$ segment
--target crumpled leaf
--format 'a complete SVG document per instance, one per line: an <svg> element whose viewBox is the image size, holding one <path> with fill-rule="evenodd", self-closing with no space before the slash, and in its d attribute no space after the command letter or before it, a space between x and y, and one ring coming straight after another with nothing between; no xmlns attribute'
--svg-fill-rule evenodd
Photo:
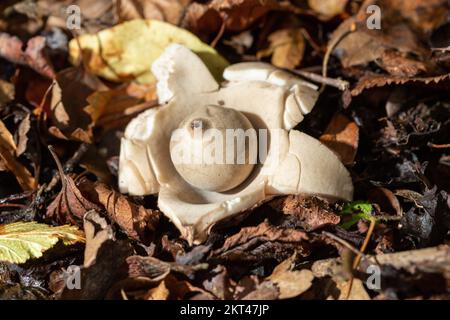
<svg viewBox="0 0 450 320"><path fill-rule="evenodd" d="M305 49L305 40L301 29L297 28L292 28L288 29L281 29L276 31L269 35L268 40L270 43L268 48L258 52L256 57L264 57L272 55L271 61L273 65L282 68L294 69L296 67L300 65L304 55Z"/></svg>
<svg viewBox="0 0 450 320"><path fill-rule="evenodd" d="M23 190L33 190L36 186L36 182L34 178L25 166L22 165L16 158L16 153L17 147L14 141L13 137L4 124L0 119L0 171L6 169L14 174L18 182Z"/></svg>
<svg viewBox="0 0 450 320"><path fill-rule="evenodd" d="M58 73L53 84L51 102L51 113L54 126L49 128L50 133L62 139L71 139L88 143L92 143L92 130L93 124L91 118L85 109L89 104L87 100L90 95L95 91L100 90L106 90L106 87L94 76L79 68L68 68Z"/></svg>
<svg viewBox="0 0 450 320"><path fill-rule="evenodd" d="M41 224L34 222L20 222L4 225L0 225L0 260L7 261L13 263L23 263L32 258L38 258L42 256L43 252L51 248L60 240L66 245L84 241L83 233L73 226L63 226L53 227L45 224Z"/></svg>
<svg viewBox="0 0 450 320"><path fill-rule="evenodd" d="M222 247L214 251L211 259L216 259L234 262L253 262L255 267L267 260L274 259L278 261L283 260L292 255L295 250L305 255L310 254L306 245L306 241L308 237L306 233L302 231L287 227L278 227L271 224L266 220L257 226L247 227L242 228L237 234L227 237Z"/></svg>
<svg viewBox="0 0 450 320"><path fill-rule="evenodd" d="M86 34L78 37L82 52L82 57L85 64L91 72L112 81L136 80L141 83L153 83L155 79L150 70L152 64L169 44L174 43L183 44L197 54L204 62L215 77L220 80L224 68L228 65L227 61L223 58L211 47L201 41L194 35L187 31L157 20L132 20L101 31L93 35ZM70 58L73 63L77 62L81 55L77 40L73 39L69 44Z"/></svg>
<svg viewBox="0 0 450 320"><path fill-rule="evenodd" d="M127 262L129 267L129 275L132 277L142 277L142 276L150 278L153 282L158 282L166 278L167 275L171 272L179 273L184 275L192 279L196 271L207 269L208 264L184 265L174 262L166 262L150 256L145 257L141 256L131 256L127 258Z"/></svg>
<svg viewBox="0 0 450 320"><path fill-rule="evenodd" d="M281 211L287 216L282 218L284 218L283 225L299 226L307 231L315 230L327 225L334 225L339 224L340 220L339 215L335 214L329 204L323 200L315 197L305 197L298 195L296 196L292 195L290 196L275 200L270 203L269 204L276 209Z"/></svg>
<svg viewBox="0 0 450 320"><path fill-rule="evenodd" d="M117 127L117 124L128 123L130 117L154 104L156 105L157 98L155 85L142 85L132 82L130 83L126 83L110 90L102 90L96 91L87 97L88 106L84 108L84 111L89 114L92 120L93 124L108 128L113 122Z"/></svg>
<svg viewBox="0 0 450 320"><path fill-rule="evenodd" d="M376 74L369 74L360 78L357 83L351 90L352 96L357 96L364 92L365 90L376 87L383 87L389 85L400 85L412 83L424 84L430 87L433 85L439 86L443 86L445 88L449 87L450 79L450 74L446 74L437 76L408 77L396 76L392 76Z"/></svg>
<svg viewBox="0 0 450 320"><path fill-rule="evenodd" d="M341 39L334 51L341 61L345 68L360 65L365 65L371 62L381 60L380 66L385 67L388 72L416 75L425 70L431 76L437 69L429 58L431 51L421 43L426 42L425 35L444 22L449 9L446 0L433 0L432 3L419 1L389 0L378 0L376 1L366 1L357 15L344 21L333 33L330 43L336 43L337 39ZM366 25L368 15L366 11L368 5L376 4L381 8L382 16L382 30L370 30ZM409 69L398 70L397 68L392 68L393 62L388 63L385 51L393 51L395 55L389 57L404 57L403 61L410 65ZM356 25L356 31L349 33L352 25ZM440 7L442 10L431 9L433 6Z"/></svg>
<svg viewBox="0 0 450 320"><path fill-rule="evenodd" d="M234 293L236 289L236 284L229 276L227 270L224 266L220 265L211 271L211 276L207 279L203 281L203 287L210 292L215 296L220 299L224 300L228 300L232 298Z"/></svg>
<svg viewBox="0 0 450 320"><path fill-rule="evenodd" d="M100 207L86 199L81 193L74 181L70 176L65 175L62 177L63 185L61 190L58 195L50 204L47 208L47 217L54 219L60 223L80 224L85 213L90 210L101 210Z"/></svg>
<svg viewBox="0 0 450 320"><path fill-rule="evenodd" d="M80 191L72 178L64 173L62 166L52 148L49 148L57 164L59 173L61 178L62 186L61 190L55 199L50 204L47 208L46 215L48 217L54 219L60 223L68 223L80 225L86 212L91 210L100 211L101 209L99 206L91 202L84 197Z"/></svg>
<svg viewBox="0 0 450 320"><path fill-rule="evenodd" d="M295 242L309 239L304 232L297 230L293 230L278 228L272 225L267 221L267 220L257 226L253 227L246 227L241 229L239 233L227 238L223 246L218 252L223 252L231 249L255 239L261 238L267 241Z"/></svg>
<svg viewBox="0 0 450 320"><path fill-rule="evenodd" d="M86 234L86 247L91 253L95 253L95 258L91 255L84 255L89 260L85 260L85 266L80 267L81 281L80 289L70 289L66 286L61 295L61 299L66 300L72 300L77 299L84 300L105 299L109 289L118 281L126 277L127 271L125 259L134 252L128 240L116 240L110 226L105 219L100 216L98 212L93 210L86 213L84 221L84 226Z"/></svg>
<svg viewBox="0 0 450 320"><path fill-rule="evenodd" d="M46 45L46 39L41 36L34 37L28 40L26 50L22 51L23 43L18 37L9 35L9 34L0 32L0 56L14 63L28 66L40 74L49 78L55 78L55 72L51 63L44 50Z"/></svg>
<svg viewBox="0 0 450 320"><path fill-rule="evenodd" d="M151 209L147 209L140 205L138 205L133 202L127 197L112 189L104 183L93 183L86 179L84 179L79 182L79 186L81 193L89 199L89 201L103 207L110 218L122 228L127 235L134 239L143 241L148 240L148 232L153 233L155 232L158 226L161 215L159 211Z"/></svg>
<svg viewBox="0 0 450 320"><path fill-rule="evenodd" d="M193 2L187 9L181 25L186 28L197 34L209 36L209 35L218 33L222 26L227 30L234 32L243 31L265 16L272 10L294 10L288 1L267 0L263 1L257 0L211 0L204 3Z"/></svg>
<svg viewBox="0 0 450 320"><path fill-rule="evenodd" d="M353 164L357 152L359 141L359 128L355 122L350 120L344 115L340 113L336 113L333 117L324 133L320 138L320 141L337 154L340 159L345 165L349 165Z"/></svg>
<svg viewBox="0 0 450 320"><path fill-rule="evenodd" d="M95 261L99 250L102 244L108 240L115 240L114 232L112 228L108 223L105 218L101 217L99 213L94 210L91 210L86 213L83 218L83 223L85 235L87 239L85 249L83 266L88 267L92 265Z"/></svg>
<svg viewBox="0 0 450 320"><path fill-rule="evenodd" d="M445 191L438 191L437 187L435 187L427 191L417 199L410 199L414 205L404 215L401 221L403 232L412 236L416 239L421 247L439 244L445 237L450 227L450 199Z"/></svg>

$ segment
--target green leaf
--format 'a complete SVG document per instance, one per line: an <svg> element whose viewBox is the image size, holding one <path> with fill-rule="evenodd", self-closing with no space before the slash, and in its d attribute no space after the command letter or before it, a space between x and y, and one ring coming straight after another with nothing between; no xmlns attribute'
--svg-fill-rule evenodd
<svg viewBox="0 0 450 320"><path fill-rule="evenodd" d="M0 225L0 261L7 261L13 263L23 263L32 258L38 258L42 256L43 252L51 248L60 240L66 245L69 245L78 242L84 242L84 234L77 227L68 225L54 227L44 224L40 224L36 222L18 222L13 224Z"/></svg>
<svg viewBox="0 0 450 320"><path fill-rule="evenodd" d="M345 229L349 229L359 221L359 220L364 219L368 220L372 219L373 206L369 202L363 201L355 201L346 204L340 214L343 215L350 215L350 219L340 225Z"/></svg>
<svg viewBox="0 0 450 320"><path fill-rule="evenodd" d="M101 31L96 34L89 34L81 35L76 39L72 39L69 45L70 61L75 64L80 58L80 46L84 63L90 71L109 80L118 82L132 80L136 80L141 83L151 84L156 81L150 70L151 65L161 54L166 47L172 43L182 44L197 54L207 66L216 79L221 80L223 69L229 64L216 50L204 43L197 37L188 31L165 22L154 20L138 20L126 22Z"/></svg>

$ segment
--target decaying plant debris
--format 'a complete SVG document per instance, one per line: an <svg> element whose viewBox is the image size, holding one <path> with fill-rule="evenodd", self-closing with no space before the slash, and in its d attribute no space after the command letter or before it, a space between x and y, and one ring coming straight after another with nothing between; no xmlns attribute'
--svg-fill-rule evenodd
<svg viewBox="0 0 450 320"><path fill-rule="evenodd" d="M182 0L99 0L94 7L90 1L7 0L0 3L0 245L0 285L0 299L433 299L449 299L450 159L450 10L448 0L295 0L287 1L221 0L198 1ZM117 184L120 144L126 125L137 115L158 105L156 82L149 68L169 43L178 42L197 53L219 84L222 71L230 63L265 61L323 87L314 110L295 128L316 138L332 150L351 173L355 202L330 201L317 197L294 195L278 197L214 225L204 242L191 246L157 207L157 196L131 196L120 193ZM367 8L375 3L381 10L381 30L367 28ZM69 29L65 8L72 3L80 7L81 28ZM68 267L77 265L81 271L81 289L69 290L66 284ZM370 277L374 267L381 272L379 287L371 286Z"/></svg>

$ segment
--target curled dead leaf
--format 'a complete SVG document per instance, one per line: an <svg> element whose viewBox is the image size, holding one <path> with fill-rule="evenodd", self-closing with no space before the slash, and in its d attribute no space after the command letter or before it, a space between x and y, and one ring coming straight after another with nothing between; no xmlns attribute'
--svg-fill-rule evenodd
<svg viewBox="0 0 450 320"><path fill-rule="evenodd" d="M355 122L350 120L344 115L340 113L336 113L333 117L324 133L320 138L320 141L337 154L340 159L345 165L349 165L353 164L357 152L359 141L359 128Z"/></svg>
<svg viewBox="0 0 450 320"><path fill-rule="evenodd" d="M20 163L16 158L16 152L17 148L12 135L6 127L4 123L0 119L0 169L6 169L14 174L18 182L23 190L34 190L36 186L36 182L34 178L25 166Z"/></svg>
<svg viewBox="0 0 450 320"><path fill-rule="evenodd" d="M280 264L273 270L272 274L268 277L266 281L269 281L275 284L279 289L279 299L287 299L296 297L307 291L311 287L314 276L311 271L306 269L302 270L293 270L295 265L296 253L294 255Z"/></svg>
<svg viewBox="0 0 450 320"><path fill-rule="evenodd" d="M149 234L153 234L157 229L161 215L159 211L151 209L147 209L142 206L136 204L127 197L114 190L105 184L103 183L93 183L86 179L82 179L79 184L83 194L91 201L104 208L111 220L118 224L123 231L130 237L136 240L145 241L149 239Z"/></svg>
<svg viewBox="0 0 450 320"><path fill-rule="evenodd" d="M327 225L337 225L340 221L340 216L334 213L329 204L325 201L315 197L305 197L292 195L290 196L275 200L270 203L271 206L289 216L287 220L289 224L301 227L307 231L315 230Z"/></svg>

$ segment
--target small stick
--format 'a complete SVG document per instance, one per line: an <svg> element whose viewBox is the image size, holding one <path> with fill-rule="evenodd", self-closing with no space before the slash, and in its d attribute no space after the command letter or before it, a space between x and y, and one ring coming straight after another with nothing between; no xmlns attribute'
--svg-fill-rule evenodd
<svg viewBox="0 0 450 320"><path fill-rule="evenodd" d="M443 149L450 148L450 143L448 144L434 144L430 143L429 146L433 148L439 149Z"/></svg>
<svg viewBox="0 0 450 320"><path fill-rule="evenodd" d="M333 234L326 231L323 231L322 234L334 240L340 244L347 248L351 251L357 255L359 255L363 258L365 259L366 257L363 252L362 252L356 248L346 241L340 238Z"/></svg>
<svg viewBox="0 0 450 320"><path fill-rule="evenodd" d="M90 145L86 143L82 143L69 160L63 166L59 160L56 153L51 145L47 146L52 155L57 165L58 169L58 173L56 173L48 185L46 191L50 190L57 184L60 178L64 189L66 186L66 180L61 177L64 173L64 172L72 170L75 166L81 159L84 155L88 149Z"/></svg>
<svg viewBox="0 0 450 320"><path fill-rule="evenodd" d="M360 252L362 253L366 250L376 225L376 219L372 218L371 220L370 218L370 225L363 243L361 247ZM354 279L353 275L352 275L349 281L348 292L347 290L346 296L346 300L348 300L350 296L353 284ZM356 270L361 262L361 258L362 258L361 254L358 254L355 259L353 263L353 269Z"/></svg>
<svg viewBox="0 0 450 320"><path fill-rule="evenodd" d="M338 46L340 42L350 34L356 31L357 30L357 26L355 22L353 22L348 30L338 38L333 41L328 47L325 55L324 58L322 66L322 75L323 77L327 77L328 71L328 66L329 60L334 49ZM323 85L320 90L322 93L326 86L324 85Z"/></svg>
<svg viewBox="0 0 450 320"><path fill-rule="evenodd" d="M19 208L23 209L28 207L27 206L22 204L6 203L0 203L0 208L7 207Z"/></svg>
<svg viewBox="0 0 450 320"><path fill-rule="evenodd" d="M323 76L318 74L302 70L292 70L292 72L314 82L321 83L319 84L331 86L337 88L342 91L346 90L350 87L350 83L348 81L326 77Z"/></svg>

